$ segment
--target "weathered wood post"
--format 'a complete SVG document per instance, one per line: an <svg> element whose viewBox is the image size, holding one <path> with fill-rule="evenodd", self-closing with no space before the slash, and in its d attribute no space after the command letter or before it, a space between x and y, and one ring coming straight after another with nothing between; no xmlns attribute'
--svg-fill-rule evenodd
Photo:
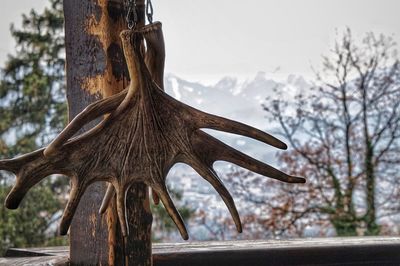
<svg viewBox="0 0 400 266"><path fill-rule="evenodd" d="M98 99L112 95L121 91L127 86L128 82L126 66L120 42L119 34L126 26L123 0L64 0L67 73L67 95L69 107L69 119L73 118L89 104ZM127 208L130 234L125 240L122 236L115 209L110 207L103 218L98 212L105 190L106 185L97 183L89 187L81 201L72 223L70 231L70 257L72 265L151 265L151 228L152 218L149 206L148 189L144 184L133 185L127 196ZM144 0L137 0L139 26L144 24L145 14ZM88 130L94 123L85 126L84 130Z"/></svg>

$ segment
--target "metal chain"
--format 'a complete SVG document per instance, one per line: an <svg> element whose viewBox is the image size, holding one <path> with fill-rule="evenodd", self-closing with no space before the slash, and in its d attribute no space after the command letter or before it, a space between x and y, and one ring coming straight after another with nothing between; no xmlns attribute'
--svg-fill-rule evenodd
<svg viewBox="0 0 400 266"><path fill-rule="evenodd" d="M137 24L138 21L137 6L136 0L126 0L125 4L126 6L127 13L126 14L126 21L129 29L133 29ZM152 2L151 0L147 0L146 5L146 15L149 23L153 23L153 15L154 11L153 7Z"/></svg>
<svg viewBox="0 0 400 266"><path fill-rule="evenodd" d="M138 20L137 7L136 0L127 0L126 3L126 8L127 12L126 15L126 19L127 25L129 29L133 29L137 24Z"/></svg>
<svg viewBox="0 0 400 266"><path fill-rule="evenodd" d="M154 13L153 6L151 0L147 0L146 7L146 13L148 21L150 24L153 23L153 11Z"/></svg>

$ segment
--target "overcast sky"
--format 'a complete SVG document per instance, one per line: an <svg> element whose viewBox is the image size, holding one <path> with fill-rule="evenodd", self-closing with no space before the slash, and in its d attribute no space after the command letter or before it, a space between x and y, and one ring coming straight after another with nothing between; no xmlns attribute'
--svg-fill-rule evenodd
<svg viewBox="0 0 400 266"><path fill-rule="evenodd" d="M400 0L248 0L244 1L222 0L153 0L155 11L154 18L163 22L167 53L167 71L191 80L208 80L220 78L225 75L244 76L252 76L259 71L272 72L280 66L279 74L295 73L310 76L310 64L317 65L321 55L327 52L335 36L335 29L343 30L345 26L349 26L357 36L371 30L377 33L394 34L395 40L400 41ZM20 21L20 14L33 8L41 10L48 0L1 0L0 17L0 62L3 62L7 53L12 52L14 46L9 34L9 23Z"/></svg>

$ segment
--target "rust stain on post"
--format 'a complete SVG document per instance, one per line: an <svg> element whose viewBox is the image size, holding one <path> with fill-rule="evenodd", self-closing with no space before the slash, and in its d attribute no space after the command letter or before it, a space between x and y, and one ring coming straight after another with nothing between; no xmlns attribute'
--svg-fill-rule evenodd
<svg viewBox="0 0 400 266"><path fill-rule="evenodd" d="M122 91L127 84L126 76L127 70L121 46L119 34L126 26L124 19L124 16L120 16L123 9L122 3L118 1L98 0L97 7L94 12L87 17L85 25L85 30L88 35L94 36L97 40L102 50L96 60L103 61L101 66L103 71L95 76L85 78L82 83L83 88L91 94L100 94L104 97L110 96Z"/></svg>

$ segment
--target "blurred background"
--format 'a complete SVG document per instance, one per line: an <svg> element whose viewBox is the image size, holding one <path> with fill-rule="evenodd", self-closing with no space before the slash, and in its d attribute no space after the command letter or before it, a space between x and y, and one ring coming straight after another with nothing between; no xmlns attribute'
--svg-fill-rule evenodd
<svg viewBox="0 0 400 266"><path fill-rule="evenodd" d="M288 151L280 151L244 137L207 131L226 143L289 174L307 177L307 185L287 185L252 173L227 163L217 163L218 173L234 198L244 225L244 233L238 234L225 206L212 187L186 165L176 165L168 176L168 186L187 224L192 240L264 239L316 237L382 235L398 235L400 218L400 69L398 52L400 31L398 15L400 4L397 0L310 0L296 1L248 0L244 5L242 1L160 1L154 0L155 19L163 22L167 53L165 88L170 95L198 109L240 121L276 135L289 145ZM61 0L3 0L0 12L0 158L9 158L45 146L67 123L65 91L63 12ZM21 247L67 245L69 239L57 236L57 226L68 197L69 179L53 175L31 191L17 211L10 211L0 206L0 254L9 247ZM155 217L153 235L155 241L173 242L182 240L163 207L152 206ZM4 200L15 178L6 172L0 172L0 203Z"/></svg>

